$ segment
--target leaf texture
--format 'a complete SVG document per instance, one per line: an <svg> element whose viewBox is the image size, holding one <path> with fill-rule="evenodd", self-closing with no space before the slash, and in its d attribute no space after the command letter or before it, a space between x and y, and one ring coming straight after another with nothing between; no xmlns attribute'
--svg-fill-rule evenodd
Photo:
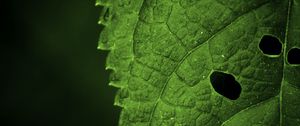
<svg viewBox="0 0 300 126"><path fill-rule="evenodd" d="M98 48L104 50L110 50L107 60L106 68L112 70L110 85L119 88L115 100L115 105L122 107L119 124L123 126L245 126L300 126L300 65L290 65L286 59L288 50L294 47L300 47L300 0L166 0L97 0L96 5L102 5L103 9L99 23L105 26L101 33ZM219 94L214 90L209 79L212 71L220 71L233 75L240 84L242 88L240 96L237 100L230 100ZM263 35L272 35L279 39L283 46L282 52L279 56L273 57L263 54L258 45Z"/></svg>

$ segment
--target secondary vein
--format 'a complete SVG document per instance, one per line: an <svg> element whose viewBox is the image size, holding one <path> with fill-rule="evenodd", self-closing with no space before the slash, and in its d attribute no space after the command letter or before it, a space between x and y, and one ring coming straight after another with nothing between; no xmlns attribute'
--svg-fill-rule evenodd
<svg viewBox="0 0 300 126"><path fill-rule="evenodd" d="M287 17L286 22L285 33L285 37L283 45L283 69L285 69L286 65L286 59L285 61L286 52L286 48L288 39L287 35L288 36L289 21L290 19L290 13L292 1L290 0L288 0ZM281 100L279 100L280 104L279 102L280 108L280 126L282 126L282 120L283 122L282 115L282 98L283 92L282 92L284 81L284 70L283 70L282 74L282 78L280 90L280 95L279 99Z"/></svg>

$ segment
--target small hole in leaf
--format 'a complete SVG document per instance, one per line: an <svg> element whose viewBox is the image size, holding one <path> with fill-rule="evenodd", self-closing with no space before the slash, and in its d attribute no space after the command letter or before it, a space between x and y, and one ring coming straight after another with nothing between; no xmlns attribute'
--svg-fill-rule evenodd
<svg viewBox="0 0 300 126"><path fill-rule="evenodd" d="M300 64L300 49L298 48L293 48L289 50L288 53L287 59L290 64Z"/></svg>
<svg viewBox="0 0 300 126"><path fill-rule="evenodd" d="M279 42L278 38L275 37L270 35L266 35L264 36L263 36L259 44L259 47L262 52L267 55L279 55L281 53L282 49L282 45L280 41Z"/></svg>
<svg viewBox="0 0 300 126"><path fill-rule="evenodd" d="M231 74L228 74L221 72L214 71L210 76L210 81L215 91L225 97L232 100L237 100L235 99L239 98L241 91L241 87L240 85Z"/></svg>

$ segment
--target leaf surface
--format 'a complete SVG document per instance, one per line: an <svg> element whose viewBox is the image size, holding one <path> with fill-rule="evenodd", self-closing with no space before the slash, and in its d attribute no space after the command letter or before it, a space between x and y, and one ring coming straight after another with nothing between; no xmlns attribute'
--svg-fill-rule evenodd
<svg viewBox="0 0 300 126"><path fill-rule="evenodd" d="M300 0L174 0L98 0L96 4L104 6L99 23L105 26L100 36L99 49L110 50L107 60L107 69L113 69L110 85L114 86L119 88L114 104L123 108L120 116L119 125L156 126L205 126L277 126L300 126L300 65L290 65L286 59L288 50L295 47L300 47ZM215 91L210 81L210 76L215 70L232 75L240 85L242 90L238 99L232 100L221 95ZM282 44L282 52L277 56L264 55L258 46L263 35L271 35L277 38Z"/></svg>

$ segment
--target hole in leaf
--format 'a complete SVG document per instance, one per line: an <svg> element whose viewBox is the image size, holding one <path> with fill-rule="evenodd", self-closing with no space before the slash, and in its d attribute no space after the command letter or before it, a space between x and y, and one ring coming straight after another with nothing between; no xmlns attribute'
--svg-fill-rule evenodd
<svg viewBox="0 0 300 126"><path fill-rule="evenodd" d="M282 49L282 45L280 41L279 42L278 38L275 37L270 35L266 35L264 36L263 36L259 44L259 47L262 52L267 55L279 55L281 53Z"/></svg>
<svg viewBox="0 0 300 126"><path fill-rule="evenodd" d="M240 85L231 74L228 74L221 72L214 71L210 76L210 81L215 91L225 97L232 100L237 100L235 99L239 98L241 91L241 87Z"/></svg>
<svg viewBox="0 0 300 126"><path fill-rule="evenodd" d="M293 48L289 50L288 53L287 59L290 64L300 64L300 49L298 48Z"/></svg>

